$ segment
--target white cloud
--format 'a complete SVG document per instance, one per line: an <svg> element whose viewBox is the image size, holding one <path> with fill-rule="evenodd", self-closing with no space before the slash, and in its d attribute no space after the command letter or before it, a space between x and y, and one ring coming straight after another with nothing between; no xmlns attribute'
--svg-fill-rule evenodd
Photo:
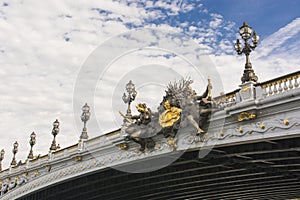
<svg viewBox="0 0 300 200"><path fill-rule="evenodd" d="M300 33L300 18L296 18L290 23L283 27L279 30L265 39L261 44L261 48L257 51L260 53L256 54L260 57L266 56L270 54L279 48L281 48L282 44L286 43L287 41L288 40L293 37Z"/></svg>
<svg viewBox="0 0 300 200"><path fill-rule="evenodd" d="M7 167L12 157L11 151L13 142L17 139L20 144L17 158L24 160L27 156L29 149L28 139L32 131L37 132L37 143L34 149L35 154L46 154L49 148L52 138L51 131L53 122L57 117L61 123L61 131L57 138L58 143L63 147L76 143L80 134L80 121L79 116L74 116L78 121L74 122L72 99L74 87L79 70L85 61L97 46L108 39L137 27L145 27L156 28L176 33L189 29L194 41L199 44L198 52L215 54L218 48L230 53L230 40L222 37L225 29L229 35L234 25L232 22L227 22L221 15L211 14L209 20L193 24L187 21L181 23L177 26L168 24L168 15L176 15L183 12L188 12L195 8L200 9L202 13L209 13L201 4L196 5L181 1L142 1L80 1L66 0L42 1L26 0L22 1L12 0L7 7L0 7L0 71L2 83L0 87L1 96L0 101L0 130L1 134L0 147L6 147L6 154L3 165ZM145 53L138 52L118 60L108 72L112 74L116 71L119 76L123 76L126 71L131 70L140 65L160 64L164 66L175 66L176 71L193 76L193 70L181 66L187 66L186 62L178 57L160 56L167 53ZM219 54L210 56L221 74L226 91L236 89L239 83L243 68L244 58L240 56ZM277 53L265 59L253 59L253 64L258 75L262 74L266 77L275 75L274 65L281 66L299 66L299 60L294 54L290 54L289 62ZM266 48L262 53L267 56L272 48L276 48L292 38L299 32L299 19L297 19L261 44ZM118 44L117 48L125 48L139 42L154 40L161 45L168 45L161 35L146 35L140 34L139 37L128 39L126 43ZM93 129L96 119L91 119L88 123L88 131L91 136L99 135L99 130ZM104 102L109 90L108 89L95 98L97 105ZM173 39L174 44L181 44L184 49L188 49L183 38L177 38L175 33ZM103 56L117 52L113 45L107 52L102 52ZM201 92L203 82L198 79L197 91ZM272 40L283 38L281 43L274 46ZM163 19L159 25L150 22L154 19ZM110 83L115 83L115 77L111 76ZM292 44L290 47L296 50L298 46ZM156 77L160 76L159 71L155 71ZM111 116L111 112L106 110L107 116ZM189 52L183 55L188 57ZM110 89L115 89L113 84ZM156 94L152 90L151 95Z"/></svg>
<svg viewBox="0 0 300 200"><path fill-rule="evenodd" d="M220 26L223 21L223 17L221 15L217 14L211 14L211 17L214 19L209 23L210 27L214 29L220 27Z"/></svg>

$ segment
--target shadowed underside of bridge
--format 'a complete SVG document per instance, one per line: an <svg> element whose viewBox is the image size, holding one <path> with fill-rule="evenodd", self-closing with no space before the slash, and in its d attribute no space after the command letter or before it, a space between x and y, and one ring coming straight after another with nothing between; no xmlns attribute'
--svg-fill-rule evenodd
<svg viewBox="0 0 300 200"><path fill-rule="evenodd" d="M269 140L252 143L221 147L214 148L205 158L198 159L199 150L186 152L175 162L171 165L156 171L145 173L127 173L112 169L108 169L95 173L86 175L66 182L51 186L18 199L20 200L61 199L67 200L70 199L94 200L98 199L107 200L167 200L219 199L291 199L300 197L300 136L292 138L283 138L275 140Z"/></svg>

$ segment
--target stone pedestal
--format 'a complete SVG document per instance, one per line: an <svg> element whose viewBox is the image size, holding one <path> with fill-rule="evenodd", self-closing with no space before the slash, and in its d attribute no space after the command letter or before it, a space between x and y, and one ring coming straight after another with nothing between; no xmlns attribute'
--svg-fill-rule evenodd
<svg viewBox="0 0 300 200"><path fill-rule="evenodd" d="M254 85L255 83L251 81L252 82L247 82L240 85L241 88L239 92L240 100L241 102L246 101L255 100L256 98L255 87Z"/></svg>

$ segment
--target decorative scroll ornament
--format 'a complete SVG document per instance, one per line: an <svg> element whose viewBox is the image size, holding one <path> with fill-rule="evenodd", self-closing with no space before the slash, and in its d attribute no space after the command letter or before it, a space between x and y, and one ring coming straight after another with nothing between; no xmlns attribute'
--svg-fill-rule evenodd
<svg viewBox="0 0 300 200"><path fill-rule="evenodd" d="M246 112L242 112L238 117L238 121L240 122L245 120L254 119L257 117L256 114Z"/></svg>
<svg viewBox="0 0 300 200"><path fill-rule="evenodd" d="M118 145L119 149L123 150L127 150L129 147L126 143L122 143Z"/></svg>
<svg viewBox="0 0 300 200"><path fill-rule="evenodd" d="M167 143L171 151L174 151L177 147L177 138L169 138L167 141Z"/></svg>
<svg viewBox="0 0 300 200"><path fill-rule="evenodd" d="M242 137L248 134L257 133L263 134L274 131L276 129L280 129L282 130L291 128L299 125L300 118L291 118L287 119L280 116L279 116L274 119L270 119L266 120L263 122L259 122L247 123L246 125L237 127L233 127L229 128L223 131L225 132L218 138L218 140L222 140L229 137Z"/></svg>
<svg viewBox="0 0 300 200"><path fill-rule="evenodd" d="M246 85L242 87L241 91L244 92L248 91L250 89L248 85Z"/></svg>
<svg viewBox="0 0 300 200"><path fill-rule="evenodd" d="M283 124L288 126L290 124L289 120L285 119L283 120Z"/></svg>

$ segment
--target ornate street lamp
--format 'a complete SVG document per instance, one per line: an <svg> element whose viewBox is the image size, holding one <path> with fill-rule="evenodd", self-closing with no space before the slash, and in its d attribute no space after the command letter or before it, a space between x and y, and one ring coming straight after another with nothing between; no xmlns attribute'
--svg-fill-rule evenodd
<svg viewBox="0 0 300 200"><path fill-rule="evenodd" d="M3 148L0 153L0 171L2 171L2 159L3 161L4 157L5 152Z"/></svg>
<svg viewBox="0 0 300 200"><path fill-rule="evenodd" d="M33 149L32 151L34 144L35 146L36 140L36 135L33 131L31 135L30 134L30 139L29 143L31 147L30 150L28 157L28 159L33 159Z"/></svg>
<svg viewBox="0 0 300 200"><path fill-rule="evenodd" d="M122 98L124 102L124 103L128 104L127 112L126 114L126 118L130 118L132 117L131 112L131 110L130 105L132 101L134 101L137 94L136 89L135 91L135 86L130 79L129 83L126 84L126 87L127 95L124 93ZM126 121L126 119L124 119L124 124Z"/></svg>
<svg viewBox="0 0 300 200"><path fill-rule="evenodd" d="M59 124L60 124L58 120L56 119L54 123L53 122L53 126L52 133L54 137L52 143L51 148L50 146L50 151L54 151L57 150L58 146L56 144L56 139L55 141L56 136L59 132Z"/></svg>
<svg viewBox="0 0 300 200"><path fill-rule="evenodd" d="M90 118L90 108L87 104L87 102L82 108L83 114L82 112L81 119L84 124L84 125L81 136L80 135L80 139L88 139L87 129L86 127L86 123Z"/></svg>
<svg viewBox="0 0 300 200"><path fill-rule="evenodd" d="M253 81L253 82L257 82L258 78L255 74L250 61L249 56L252 50L254 50L257 46L259 40L259 36L255 33L257 32L255 30L252 34L252 27L250 27L245 21L242 26L239 29L239 33L242 38L244 41L244 48L240 42L240 41L238 38L234 46L237 53L240 55L244 53L246 56L246 60L245 69L242 77L241 78L242 83ZM253 44L252 45L248 43L248 39L249 39L251 38Z"/></svg>
<svg viewBox="0 0 300 200"><path fill-rule="evenodd" d="M11 166L15 166L17 163L16 164L16 160L15 156L18 151L18 142L17 141L13 144L13 148L12 153L14 154L13 157L11 164Z"/></svg>

